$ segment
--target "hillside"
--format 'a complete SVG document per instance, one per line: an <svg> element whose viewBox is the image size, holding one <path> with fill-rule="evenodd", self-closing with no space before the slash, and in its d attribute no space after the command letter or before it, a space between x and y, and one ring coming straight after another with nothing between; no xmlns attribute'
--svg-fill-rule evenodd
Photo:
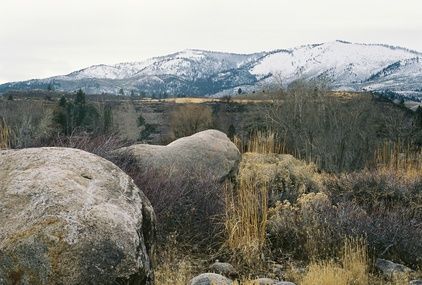
<svg viewBox="0 0 422 285"><path fill-rule="evenodd" d="M287 84L297 79L313 79L326 80L335 90L360 91L365 90L389 92L418 101L422 100L422 70L421 53L403 48L381 45L354 44L342 41L336 41L320 44L308 45L287 49L249 54L237 54L197 50L186 50L165 56L153 58L142 62L121 63L113 65L95 65L66 75L20 82L7 83L0 85L0 92L17 89L45 89L49 86L61 91L73 91L81 88L90 94L100 93L123 94L128 95L132 93L160 96L164 94L174 96L211 96L234 95L239 88L247 92L259 91L267 89L280 82Z"/></svg>

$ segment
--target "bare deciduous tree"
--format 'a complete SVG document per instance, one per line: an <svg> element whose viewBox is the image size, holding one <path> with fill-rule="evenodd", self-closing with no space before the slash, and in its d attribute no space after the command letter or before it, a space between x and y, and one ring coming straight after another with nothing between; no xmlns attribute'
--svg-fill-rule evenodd
<svg viewBox="0 0 422 285"><path fill-rule="evenodd" d="M211 128L213 120L211 108L207 106L195 104L190 104L188 105L177 106L171 115L171 128L175 138L178 138L191 135L197 132Z"/></svg>
<svg viewBox="0 0 422 285"><path fill-rule="evenodd" d="M384 114L379 108L379 104L375 103L370 96L359 95L344 97L340 94L329 91L326 84L320 82L296 81L287 88L278 92L268 110L267 115L272 129L276 132L288 151L300 158L315 162L318 166L326 170L333 171L353 170L364 167L369 158L373 156L374 151L380 141L378 136L381 124L391 125L390 114ZM406 135L398 132L394 132L399 136ZM403 124L403 121L395 122L397 124ZM399 129L394 125L395 130Z"/></svg>

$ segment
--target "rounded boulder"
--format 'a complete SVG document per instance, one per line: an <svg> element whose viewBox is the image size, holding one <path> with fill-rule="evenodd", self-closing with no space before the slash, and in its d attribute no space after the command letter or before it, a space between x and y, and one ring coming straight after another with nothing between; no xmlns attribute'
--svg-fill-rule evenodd
<svg viewBox="0 0 422 285"><path fill-rule="evenodd" d="M236 146L231 142L227 135L217 130L206 130L187 137L180 138L165 146L142 144L138 144L120 149L118 152L127 152L133 155L141 169L145 169L162 170L166 173L170 171L182 176L188 176L194 173L205 173L221 181L232 176L237 172L239 163L241 159L240 153Z"/></svg>
<svg viewBox="0 0 422 285"><path fill-rule="evenodd" d="M64 148L33 148L29 149L0 151L0 284L153 284L153 274L151 259L153 253L155 230L154 212L148 200L136 186L132 179L111 162L92 154L80 150Z"/></svg>

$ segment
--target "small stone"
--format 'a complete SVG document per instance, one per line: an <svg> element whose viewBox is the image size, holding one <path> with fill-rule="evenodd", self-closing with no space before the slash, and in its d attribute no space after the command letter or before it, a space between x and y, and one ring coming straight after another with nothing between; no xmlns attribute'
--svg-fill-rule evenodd
<svg viewBox="0 0 422 285"><path fill-rule="evenodd" d="M259 278L252 281L251 280L252 284L257 285L295 285L294 283L286 281L280 281L269 278Z"/></svg>
<svg viewBox="0 0 422 285"><path fill-rule="evenodd" d="M230 278L235 279L239 277L239 275L235 268L230 264L228 263L222 262L218 262L219 261L216 262L209 267L210 271L223 275Z"/></svg>
<svg viewBox="0 0 422 285"><path fill-rule="evenodd" d="M189 285L229 285L233 284L233 281L219 274L213 273L204 273L197 276L190 280Z"/></svg>
<svg viewBox="0 0 422 285"><path fill-rule="evenodd" d="M276 284L277 280L272 279L268 278L259 278L254 280L253 279L252 284L257 285L272 285Z"/></svg>
<svg viewBox="0 0 422 285"><path fill-rule="evenodd" d="M274 264L272 270L273 268L273 272L275 276L281 279L284 277L284 267L282 265L278 264Z"/></svg>

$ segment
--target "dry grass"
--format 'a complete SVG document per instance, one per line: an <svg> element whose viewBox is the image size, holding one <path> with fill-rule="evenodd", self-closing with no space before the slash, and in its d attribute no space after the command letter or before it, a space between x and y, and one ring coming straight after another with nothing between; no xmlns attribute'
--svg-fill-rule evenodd
<svg viewBox="0 0 422 285"><path fill-rule="evenodd" d="M341 259L343 267L348 272L349 276L349 283L356 285L364 285L368 284L368 265L369 263L367 245L365 239L349 239L349 238L345 240L344 245L342 252Z"/></svg>
<svg viewBox="0 0 422 285"><path fill-rule="evenodd" d="M307 272L300 282L300 285L369 285L368 263L369 265L366 243L361 239L346 239L341 254L341 264L333 261L314 261L310 264Z"/></svg>
<svg viewBox="0 0 422 285"><path fill-rule="evenodd" d="M403 173L410 176L422 176L422 149L418 148L416 149L409 144L406 144L400 141L396 142L384 142L376 151L374 157L374 162L378 169L385 170L392 170Z"/></svg>
<svg viewBox="0 0 422 285"><path fill-rule="evenodd" d="M4 118L0 118L0 149L6 149L10 148L11 143L10 143L12 136L12 131L8 126L5 121Z"/></svg>
<svg viewBox="0 0 422 285"><path fill-rule="evenodd" d="M349 275L347 271L334 262L330 261L328 262L315 262L310 265L308 271L299 284L304 285L349 285Z"/></svg>
<svg viewBox="0 0 422 285"><path fill-rule="evenodd" d="M185 98L169 98L163 99L160 101L168 102L170 102L178 104L199 104L208 103L221 102L225 102L225 98L203 98L187 97ZM236 97L232 97L230 101L234 103L246 104L253 103L268 103L272 101L268 99L247 99L243 97L234 96ZM158 99L151 99L148 101L159 101Z"/></svg>
<svg viewBox="0 0 422 285"><path fill-rule="evenodd" d="M278 143L277 137L275 133L271 131L265 132L257 131L250 136L246 142L240 139L239 137L235 136L233 140L235 144L242 153L250 152L253 153L267 154L272 153L276 153L280 154L285 153L285 145Z"/></svg>
<svg viewBox="0 0 422 285"><path fill-rule="evenodd" d="M189 280L195 276L195 270L202 262L198 260L195 261L190 253L182 249L177 242L177 237L174 233L167 236L167 242L159 250L156 256L156 263L154 272L155 276L155 284L166 285L184 285L188 284Z"/></svg>
<svg viewBox="0 0 422 285"><path fill-rule="evenodd" d="M156 284L165 285L184 285L188 284L188 281L193 277L192 270L192 264L187 258L183 258L178 260L173 260L169 262L165 262L158 265L155 271Z"/></svg>
<svg viewBox="0 0 422 285"><path fill-rule="evenodd" d="M265 245L266 235L266 230L268 210L268 201L267 188L265 183L258 183L255 176L240 175L238 179L238 186L234 191L228 187L226 193L226 216L224 221L227 234L226 247L233 253L238 256L241 260L247 264L252 264L260 260Z"/></svg>

